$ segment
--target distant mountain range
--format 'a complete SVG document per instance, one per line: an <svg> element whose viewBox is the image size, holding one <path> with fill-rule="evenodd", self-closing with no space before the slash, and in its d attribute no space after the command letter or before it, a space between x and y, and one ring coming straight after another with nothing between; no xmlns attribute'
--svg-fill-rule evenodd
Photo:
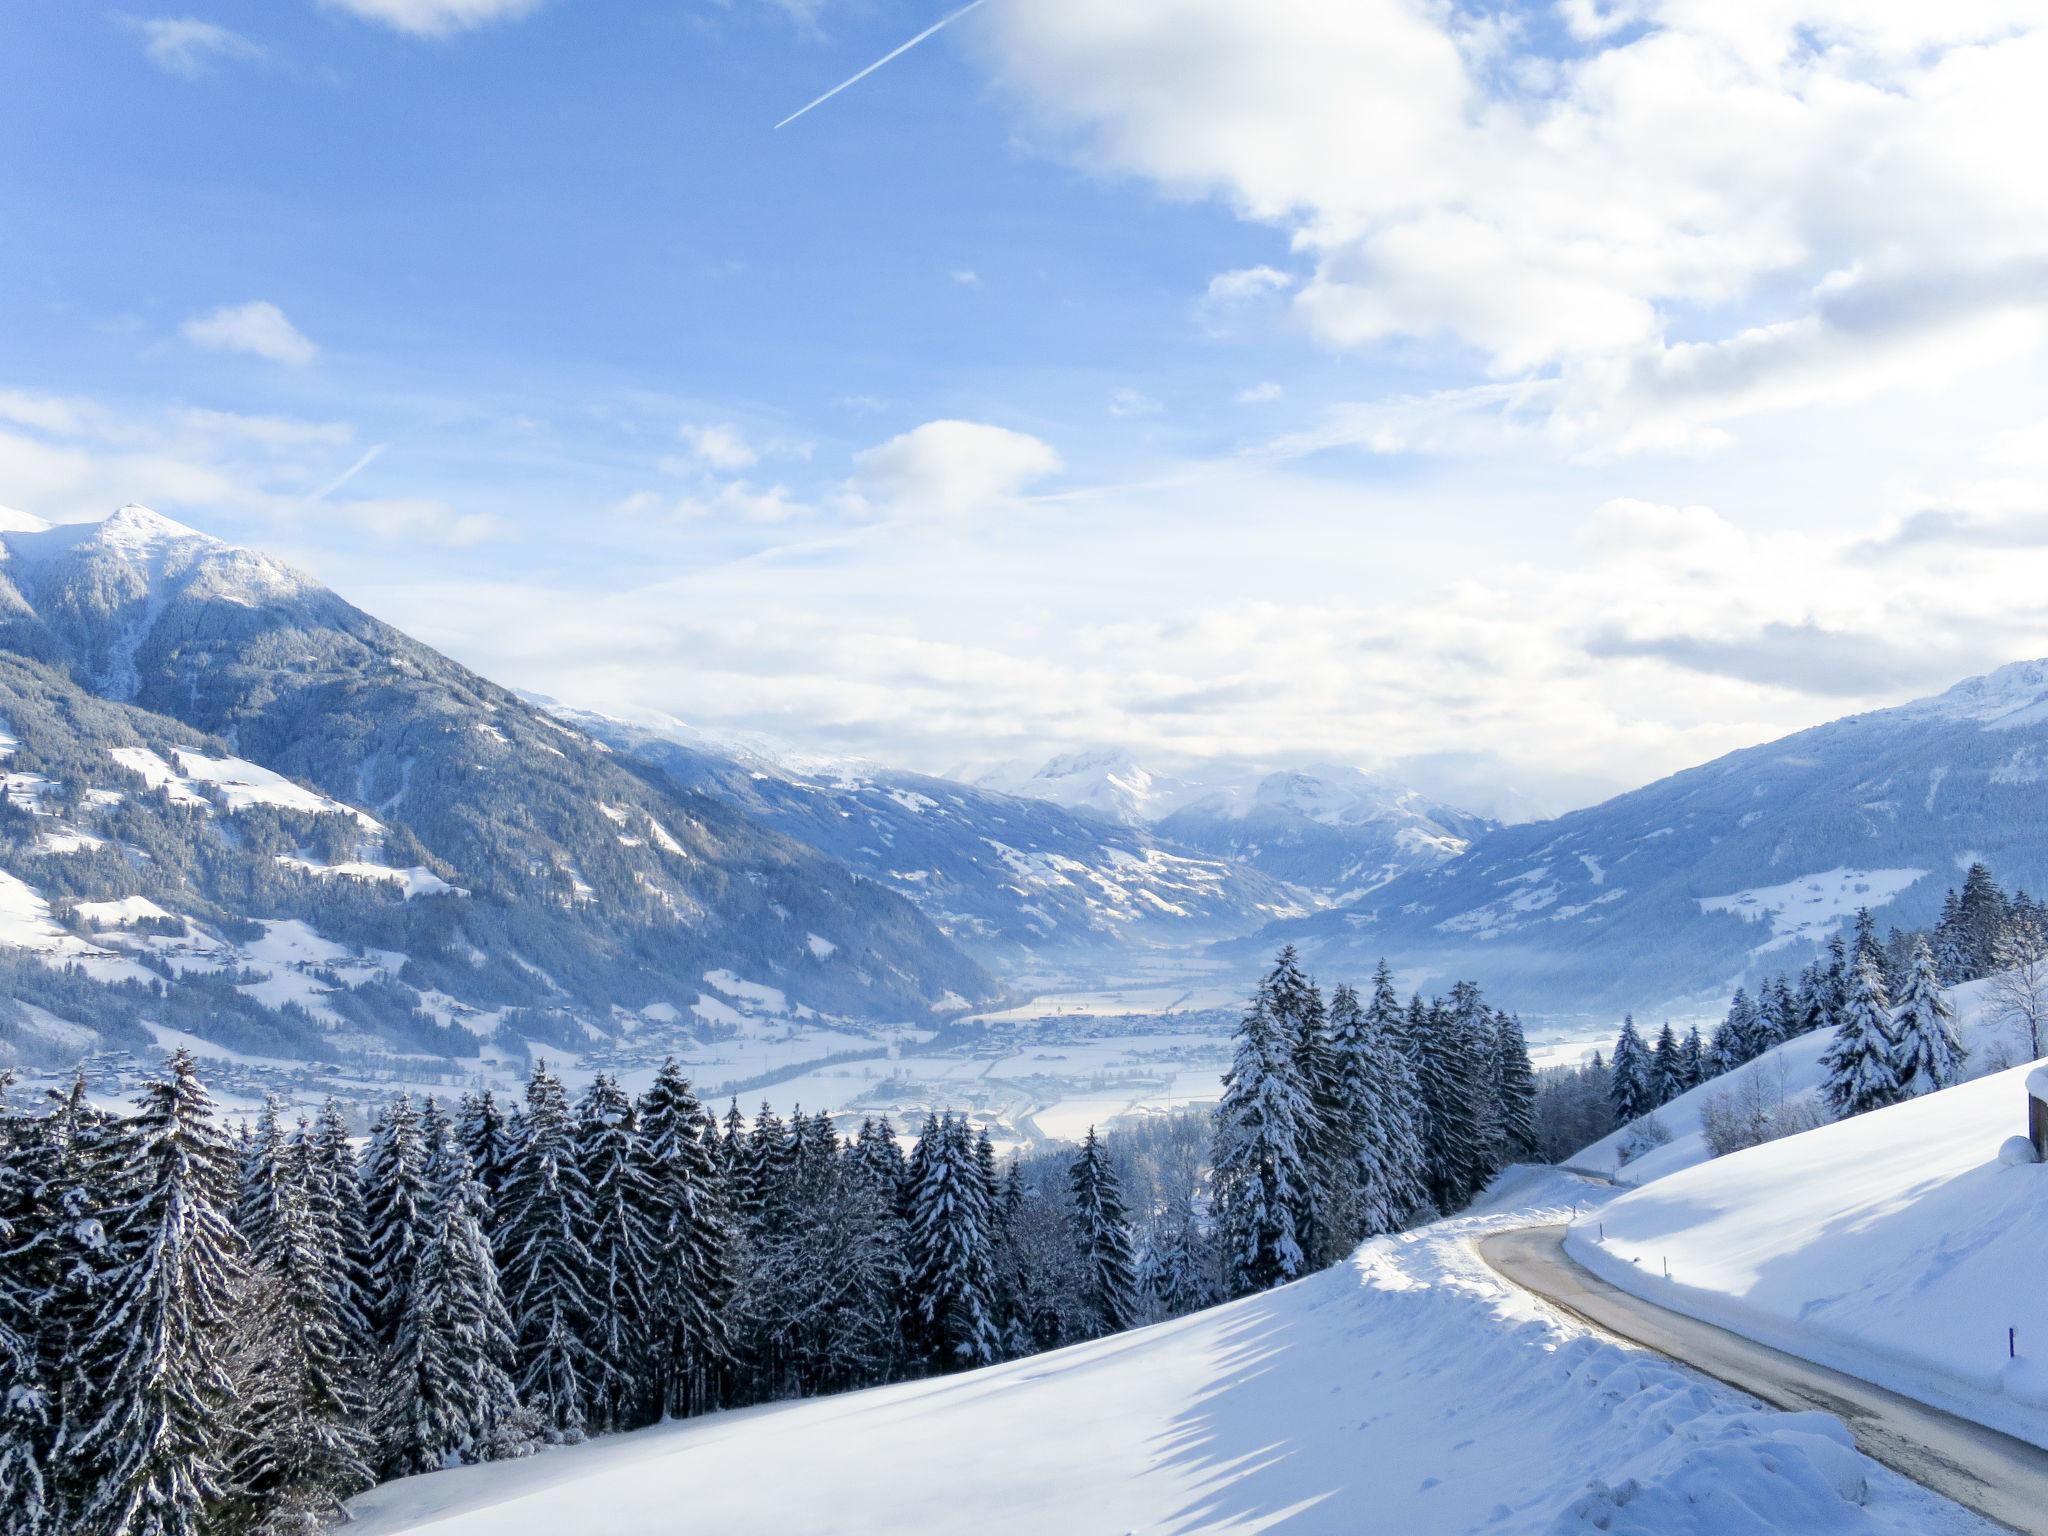
<svg viewBox="0 0 2048 1536"><path fill-rule="evenodd" d="M583 1040L692 1015L714 975L770 990L796 1007L876 1019L928 1020L995 999L998 984L915 908L884 886L577 731L368 615L275 560L224 544L137 507L97 523L50 528L15 515L0 532L0 711L7 727L5 816L0 818L0 939L17 976L4 995L34 1011L12 1021L23 1052L82 1018L113 1037L147 1005L152 1019L256 1051L330 1053L364 1045L471 1052L480 1040ZM90 980L103 988L89 1008L67 993Z"/></svg>
<svg viewBox="0 0 2048 1536"><path fill-rule="evenodd" d="M1246 958L1291 940L1331 974L1359 974L1383 953L1419 982L1471 975L1520 1007L1561 1013L1720 1005L1736 985L1803 964L1864 905L1884 924L1927 925L1969 861L1984 858L2008 887L2048 888L2048 662L2019 662L1918 703L1852 716L1730 755L1565 817L1488 831L1460 858L1397 878L1347 905L1276 925L1235 948Z"/></svg>

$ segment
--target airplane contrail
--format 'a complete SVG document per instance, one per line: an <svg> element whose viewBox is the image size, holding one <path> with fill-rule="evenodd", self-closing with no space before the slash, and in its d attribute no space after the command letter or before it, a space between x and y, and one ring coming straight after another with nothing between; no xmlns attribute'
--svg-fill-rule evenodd
<svg viewBox="0 0 2048 1536"><path fill-rule="evenodd" d="M823 103L874 72L984 3L984 0L970 0L961 6L844 81L837 85L774 125L777 130L801 117Z"/></svg>
<svg viewBox="0 0 2048 1536"><path fill-rule="evenodd" d="M302 505L310 506L320 503L347 483L378 458L389 445L381 443L372 446L344 471L325 485L305 498Z"/></svg>

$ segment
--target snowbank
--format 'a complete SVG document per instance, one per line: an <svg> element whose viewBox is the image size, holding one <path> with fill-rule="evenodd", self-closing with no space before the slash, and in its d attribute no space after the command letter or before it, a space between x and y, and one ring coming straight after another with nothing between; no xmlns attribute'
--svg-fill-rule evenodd
<svg viewBox="0 0 2048 1536"><path fill-rule="evenodd" d="M1555 1536L1597 1531L1667 1536L1988 1534L1995 1528L1858 1455L1838 1421L1819 1414L1778 1414L1649 1354L1596 1337L1495 1278L1470 1241L1478 1232L1567 1216L1574 1202L1606 1193L1551 1170L1503 1181L1493 1212L1366 1244L1349 1264L1284 1289L1130 1334L960 1376L680 1422L507 1464L457 1469L393 1483L355 1500L353 1536L670 1536L674 1531L1075 1533L1300 1531Z"/></svg>
<svg viewBox="0 0 2048 1536"><path fill-rule="evenodd" d="M2048 1447L2048 1289L2040 1284L2041 1257L2048 1252L2048 1166L2002 1162L2001 1143L2026 1127L2028 1067L2022 1066L1887 1109L1685 1169L1629 1192L1573 1227L1567 1249L1581 1264L1638 1295ZM2017 1329L2018 1358L2008 1359L2008 1328Z"/></svg>

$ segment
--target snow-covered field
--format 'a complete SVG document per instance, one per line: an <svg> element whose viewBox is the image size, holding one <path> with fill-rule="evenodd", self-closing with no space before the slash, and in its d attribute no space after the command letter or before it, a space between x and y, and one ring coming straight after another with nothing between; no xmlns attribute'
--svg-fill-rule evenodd
<svg viewBox="0 0 2048 1536"><path fill-rule="evenodd" d="M1860 1456L1832 1417L1763 1411L1741 1395L1567 1322L1494 1277L1470 1241L1489 1228L1560 1219L1598 1190L1557 1171L1516 1170L1486 1211L1364 1246L1353 1261L1286 1288L1130 1334L959 1376L685 1421L503 1464L456 1469L388 1484L354 1501L356 1536L657 1536L689 1531L1070 1533L1295 1531L1454 1536L1469 1532L1702 1536L1988 1533L1995 1528Z"/></svg>
<svg viewBox="0 0 2048 1536"><path fill-rule="evenodd" d="M1636 1294L2048 1447L2048 1292L2040 1273L2048 1245L2048 1165L2001 1163L2000 1144L2026 1128L2025 1066L1883 1110L1681 1170L1628 1193L1573 1229L1567 1249L1580 1263ZM2008 1358L2008 1328L2016 1328L2017 1358Z"/></svg>

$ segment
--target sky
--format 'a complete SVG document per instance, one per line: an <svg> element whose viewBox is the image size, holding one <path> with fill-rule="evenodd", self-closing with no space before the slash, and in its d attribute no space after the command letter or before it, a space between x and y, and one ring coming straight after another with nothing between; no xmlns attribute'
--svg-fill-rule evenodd
<svg viewBox="0 0 2048 1536"><path fill-rule="evenodd" d="M1163 765L1210 757L1357 763L1482 807L1504 789L1557 810L1811 723L1914 696L2048 648L2048 176L2048 20L2034 0L1627 0L1481 5L1411 0L986 0L800 117L790 115L952 13L918 0L182 0L172 9L21 0L0 50L0 503L64 521L134 502L294 561L356 602L498 680L584 705L945 773L1110 742Z"/></svg>

